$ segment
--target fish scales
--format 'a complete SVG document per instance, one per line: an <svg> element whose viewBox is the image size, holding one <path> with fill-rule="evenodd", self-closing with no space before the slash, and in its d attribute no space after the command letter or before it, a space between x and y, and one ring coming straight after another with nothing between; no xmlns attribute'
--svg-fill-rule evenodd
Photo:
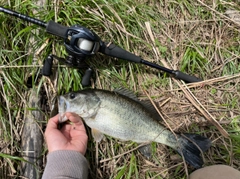
<svg viewBox="0 0 240 179"><path fill-rule="evenodd" d="M77 92L73 92L60 96L59 101L59 121L62 122L66 121L64 113L69 112L73 112L79 115L92 130L92 135L96 141L100 141L104 134L123 140L129 140L141 143L156 141L155 142L164 144L174 149L184 157L186 162L196 168L200 168L203 164L200 148L204 153L211 145L211 141L206 137L195 134L184 134L185 138L178 134L174 134L170 131L166 129L155 119L150 110L146 109L145 105L143 105L135 99L128 97L117 92L113 92L104 90L84 90Z"/></svg>
<svg viewBox="0 0 240 179"><path fill-rule="evenodd" d="M146 142L155 141L158 137L158 141L155 142L160 142L161 139L160 138L164 136L169 135L168 131L163 132L164 128L156 121L152 118L149 114L142 106L142 105L132 100L120 95L116 95L112 93L107 93L104 91L96 91L95 94L102 97L100 107L94 119L84 119L86 123L89 127L102 129L100 131L111 136L125 140L131 140L137 142Z"/></svg>

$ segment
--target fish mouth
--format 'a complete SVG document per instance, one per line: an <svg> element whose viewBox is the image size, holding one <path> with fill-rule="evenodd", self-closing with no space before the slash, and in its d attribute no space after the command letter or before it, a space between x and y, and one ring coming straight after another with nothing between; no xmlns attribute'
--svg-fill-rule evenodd
<svg viewBox="0 0 240 179"><path fill-rule="evenodd" d="M62 96L60 96L59 99L59 105L58 103L59 108L58 113L59 111L59 122L61 123L67 121L67 118L65 114L67 111L69 104L66 99Z"/></svg>

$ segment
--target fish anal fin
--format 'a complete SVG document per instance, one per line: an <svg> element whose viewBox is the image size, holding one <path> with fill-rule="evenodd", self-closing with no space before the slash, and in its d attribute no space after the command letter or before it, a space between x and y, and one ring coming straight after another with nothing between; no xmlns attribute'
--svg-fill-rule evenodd
<svg viewBox="0 0 240 179"><path fill-rule="evenodd" d="M103 138L104 136L105 135L96 129L92 128L91 131L93 137L96 142L100 142Z"/></svg>
<svg viewBox="0 0 240 179"><path fill-rule="evenodd" d="M147 145L142 146L138 148L138 151L149 160L151 158L152 154L152 148L151 144L147 144Z"/></svg>

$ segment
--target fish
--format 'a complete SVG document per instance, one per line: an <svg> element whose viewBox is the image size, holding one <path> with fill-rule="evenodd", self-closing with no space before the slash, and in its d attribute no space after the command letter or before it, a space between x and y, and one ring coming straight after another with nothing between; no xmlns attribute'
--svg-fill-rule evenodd
<svg viewBox="0 0 240 179"><path fill-rule="evenodd" d="M159 121L161 118L151 103L152 102L142 102L132 93L126 90L119 90L113 91L97 89L87 89L68 93L60 96L58 104L59 114L59 122L65 122L67 119L65 115L66 112L72 112L78 114L84 121L87 126L91 128L92 137L99 143L105 135L106 135L125 141L133 141L137 143L145 143L156 142L167 146L178 152L184 159L190 165L197 169L202 167L203 162L201 154L209 149L211 145L211 141L206 137L196 134L187 133L185 134L177 134L172 132L161 125Z"/></svg>

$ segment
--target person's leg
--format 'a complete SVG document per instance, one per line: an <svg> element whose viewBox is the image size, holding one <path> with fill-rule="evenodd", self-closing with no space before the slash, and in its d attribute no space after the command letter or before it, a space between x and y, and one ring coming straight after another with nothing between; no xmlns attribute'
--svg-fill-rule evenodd
<svg viewBox="0 0 240 179"><path fill-rule="evenodd" d="M214 166L210 166L199 169L190 174L189 179L240 179L240 171L237 170L229 166L223 165L212 165Z"/></svg>

